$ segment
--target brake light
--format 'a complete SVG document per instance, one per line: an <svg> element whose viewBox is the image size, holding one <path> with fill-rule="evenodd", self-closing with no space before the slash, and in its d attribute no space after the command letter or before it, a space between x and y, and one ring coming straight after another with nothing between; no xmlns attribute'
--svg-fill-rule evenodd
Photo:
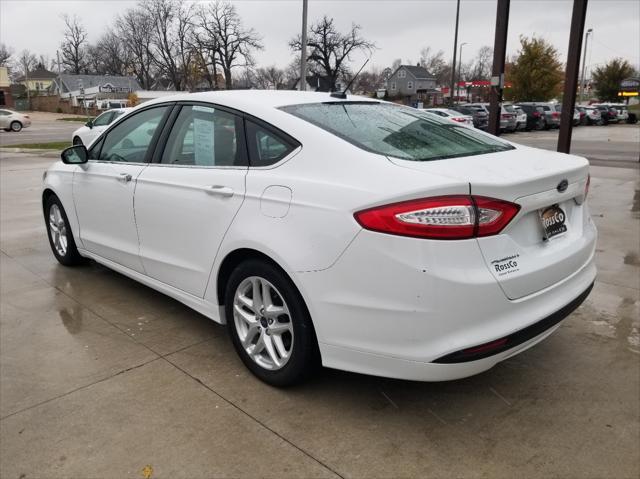
<svg viewBox="0 0 640 479"><path fill-rule="evenodd" d="M536 111L532 113L533 117L537 117L536 118L540 116L540 112Z"/></svg>
<svg viewBox="0 0 640 479"><path fill-rule="evenodd" d="M561 115L557 112L552 112L552 116L553 118L557 118Z"/></svg>
<svg viewBox="0 0 640 479"><path fill-rule="evenodd" d="M508 119L510 115L506 114L502 114L501 117L503 119Z"/></svg>
<svg viewBox="0 0 640 479"><path fill-rule="evenodd" d="M496 199L476 196L452 195L413 200L368 209L354 213L355 220L364 228L373 231L396 235L432 239L466 239L497 234L512 220L519 210L519 205Z"/></svg>
<svg viewBox="0 0 640 479"><path fill-rule="evenodd" d="M453 117L451 118L453 121L460 122L464 122L467 120L463 117Z"/></svg>

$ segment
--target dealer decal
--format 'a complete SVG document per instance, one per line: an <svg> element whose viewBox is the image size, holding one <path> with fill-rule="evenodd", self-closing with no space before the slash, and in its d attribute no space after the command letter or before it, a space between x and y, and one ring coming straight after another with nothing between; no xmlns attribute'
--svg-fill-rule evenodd
<svg viewBox="0 0 640 479"><path fill-rule="evenodd" d="M491 265L498 277L499 276L503 276L514 273L519 271L519 259L520 255L518 253L499 259L491 261Z"/></svg>

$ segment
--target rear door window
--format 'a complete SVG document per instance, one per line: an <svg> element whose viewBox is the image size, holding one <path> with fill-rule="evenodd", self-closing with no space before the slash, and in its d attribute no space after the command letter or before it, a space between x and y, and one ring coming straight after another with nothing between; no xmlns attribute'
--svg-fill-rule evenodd
<svg viewBox="0 0 640 479"><path fill-rule="evenodd" d="M246 129L248 146L251 166L258 167L270 166L283 159L299 146L298 142L284 134L266 126L261 125L251 120L246 120Z"/></svg>

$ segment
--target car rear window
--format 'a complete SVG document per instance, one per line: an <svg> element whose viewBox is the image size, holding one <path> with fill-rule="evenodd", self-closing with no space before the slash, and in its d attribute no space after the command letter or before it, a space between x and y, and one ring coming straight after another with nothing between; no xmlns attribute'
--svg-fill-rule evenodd
<svg viewBox="0 0 640 479"><path fill-rule="evenodd" d="M367 151L406 160L419 161L428 161L455 157L476 155L511 150L512 146L496 138L478 131L412 108L385 103L371 102L328 102L285 106L280 109L317 126Z"/></svg>

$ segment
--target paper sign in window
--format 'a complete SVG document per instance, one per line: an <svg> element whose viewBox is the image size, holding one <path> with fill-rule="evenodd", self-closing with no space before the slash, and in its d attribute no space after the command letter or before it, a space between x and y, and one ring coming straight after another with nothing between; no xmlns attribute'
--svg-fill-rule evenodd
<svg viewBox="0 0 640 479"><path fill-rule="evenodd" d="M195 165L214 166L214 122L211 120L206 120L195 118L193 126L194 136L194 161Z"/></svg>

